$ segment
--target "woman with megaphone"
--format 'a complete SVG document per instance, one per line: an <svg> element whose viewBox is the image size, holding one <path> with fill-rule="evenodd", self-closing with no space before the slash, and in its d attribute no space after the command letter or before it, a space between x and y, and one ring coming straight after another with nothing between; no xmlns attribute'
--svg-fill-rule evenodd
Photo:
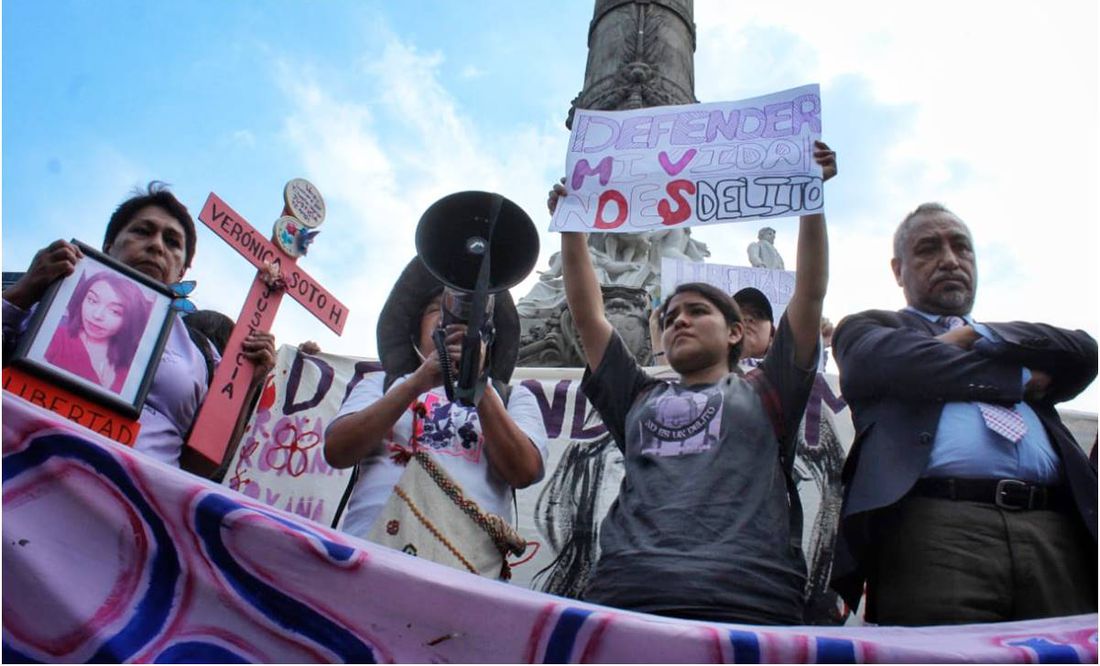
<svg viewBox="0 0 1100 666"><path fill-rule="evenodd" d="M537 235L529 218L512 202L486 192L465 192L443 198L425 212L417 232L418 254L401 274L379 316L378 349L385 372L367 375L351 392L325 434L325 458L332 467L355 468L343 531L463 570L506 580L510 575L506 556L523 552L524 543L511 527L513 491L541 480L547 455L546 434L536 397L524 386L507 386L518 356L519 320L507 289L522 280L534 265L515 265L514 250L489 267L499 239L534 241L533 257L537 257ZM453 377L476 377L466 393Z"/></svg>

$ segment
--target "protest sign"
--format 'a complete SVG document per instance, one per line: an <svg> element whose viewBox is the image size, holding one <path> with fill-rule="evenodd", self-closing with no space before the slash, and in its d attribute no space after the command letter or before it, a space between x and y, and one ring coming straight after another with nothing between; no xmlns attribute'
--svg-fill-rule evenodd
<svg viewBox="0 0 1100 666"><path fill-rule="evenodd" d="M550 226L551 231L639 232L750 219L790 216L823 210L823 191L820 167L812 159L813 142L821 136L821 103L818 85L813 84L748 100L615 111L576 110L566 161L566 194L559 201Z"/></svg>
<svg viewBox="0 0 1100 666"><path fill-rule="evenodd" d="M661 266L661 295L671 294L678 285L693 282L702 282L714 286L731 295L746 287L754 287L763 293L771 305L776 321L781 316L793 294L795 283L795 272L777 269L737 266L680 260L664 257Z"/></svg>

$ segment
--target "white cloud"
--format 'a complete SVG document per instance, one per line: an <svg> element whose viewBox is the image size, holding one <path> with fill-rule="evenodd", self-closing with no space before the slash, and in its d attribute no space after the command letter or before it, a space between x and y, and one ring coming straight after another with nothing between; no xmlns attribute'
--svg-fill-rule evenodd
<svg viewBox="0 0 1100 666"><path fill-rule="evenodd" d="M233 143L241 147L250 148L254 147L256 142L254 134L250 130L244 129L233 131L231 138Z"/></svg>
<svg viewBox="0 0 1100 666"><path fill-rule="evenodd" d="M988 320L1029 319L1098 332L1096 251L1097 113L1097 4L1090 2L993 4L933 1L911 4L873 2L809 3L754 3L696 2L696 21L699 28L696 73L700 100L737 99L818 80L823 86L825 137L838 152L841 174L827 189L831 242L831 280L826 310L833 317L871 307L899 307L903 301L888 269L890 238L899 219L921 201L941 200L968 222L976 238L981 281L975 314ZM757 225L726 231L724 236L738 238L728 258L739 264ZM780 249L793 262L796 224L777 225ZM1096 388L1075 406L1095 411ZM711 243L715 261L723 261L725 240ZM713 231L695 233L708 242Z"/></svg>
<svg viewBox="0 0 1100 666"><path fill-rule="evenodd" d="M478 79L484 77L486 73L485 70L472 64L468 64L462 68L459 74L460 78L469 80L472 79Z"/></svg>
<svg viewBox="0 0 1100 666"><path fill-rule="evenodd" d="M321 188L329 209L326 222L303 267L350 307L351 313L342 339L323 331L311 317L295 306L282 310L274 328L281 341L296 342L308 338L317 339L326 351L362 356L374 356L376 318L397 276L414 254L413 234L421 214L432 202L449 193L470 189L500 191L530 212L538 211L545 185L560 166L560 131L519 122L508 128L480 127L467 111L459 107L439 74L445 60L437 53L425 53L390 35L378 51L364 53L359 70L348 70L345 80L333 81L332 74L310 65L281 63L277 79L284 82L284 91L291 108L284 122L284 135L305 168L306 176Z"/></svg>
<svg viewBox="0 0 1100 666"><path fill-rule="evenodd" d="M826 139L839 151L841 174L829 187L831 278L825 313L834 320L863 308L898 308L904 303L888 267L893 229L902 216L923 200L943 200L970 224L977 239L981 279L977 315L989 319L1034 319L1097 332L1095 251L1097 207L1089 185L1096 183L1096 7L1080 3L993 5L935 1L904 7L879 2L809 3L696 2L698 41L696 64L697 97L705 101L742 98L818 80L823 85ZM534 217L543 243L539 269L559 244L556 236L545 233L545 190L561 169L566 141L558 118L516 119L503 128L482 123L475 108L460 106L445 77L446 59L388 33L371 39L356 68L331 68L299 61L282 63L277 76L288 104L282 136L329 202L329 218L304 265L353 311L343 339L328 334L299 306L285 305L275 326L281 342L317 338L327 351L357 355L374 355L376 317L397 275L413 254L413 231L422 211L440 196L464 189L496 190L512 198ZM709 244L715 262L741 264L758 224L700 228L694 234ZM776 223L780 251L794 264L796 221ZM534 275L512 292L521 297L538 277ZM1095 410L1095 388L1078 408Z"/></svg>

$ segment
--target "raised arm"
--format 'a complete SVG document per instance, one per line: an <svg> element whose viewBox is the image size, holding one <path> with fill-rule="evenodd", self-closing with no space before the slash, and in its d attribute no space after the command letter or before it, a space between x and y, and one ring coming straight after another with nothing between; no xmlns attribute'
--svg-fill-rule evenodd
<svg viewBox="0 0 1100 666"><path fill-rule="evenodd" d="M561 232L562 271L568 306L583 347L587 364L593 370L599 367L614 329L605 315L601 288L590 259L587 242L587 234L579 232ZM551 214L556 207L557 200L566 193L562 184L555 184L548 201Z"/></svg>
<svg viewBox="0 0 1100 666"><path fill-rule="evenodd" d="M824 214L801 215L798 239L795 289L787 308L787 314L794 340L794 361L800 367L807 367L814 362L820 332L822 308L828 281L828 241ZM835 153L823 142L817 141L814 148L814 159L823 168L823 181L827 181L837 173Z"/></svg>

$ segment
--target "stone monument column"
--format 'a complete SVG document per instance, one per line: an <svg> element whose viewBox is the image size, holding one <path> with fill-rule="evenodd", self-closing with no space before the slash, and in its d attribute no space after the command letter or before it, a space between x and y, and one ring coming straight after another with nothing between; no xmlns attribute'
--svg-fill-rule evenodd
<svg viewBox="0 0 1100 666"><path fill-rule="evenodd" d="M616 110L694 103L694 55L696 39L692 0L597 0L588 34L588 55L583 88L571 105L565 124L570 129L575 109ZM690 238L690 229L676 229L642 234L589 234L589 251L603 287L606 313L637 359L644 365L652 360L647 322L653 297L660 283L660 263L663 256L700 261L709 254L704 245ZM521 343L519 366L563 367L584 366L583 356L566 307L559 258L555 252L549 270L541 272L539 283L516 304L521 318Z"/></svg>
<svg viewBox="0 0 1100 666"><path fill-rule="evenodd" d="M574 109L623 110L697 102L694 95L694 54L696 42L692 0L597 0L588 35L589 50L583 89L572 102L565 125L571 129Z"/></svg>

